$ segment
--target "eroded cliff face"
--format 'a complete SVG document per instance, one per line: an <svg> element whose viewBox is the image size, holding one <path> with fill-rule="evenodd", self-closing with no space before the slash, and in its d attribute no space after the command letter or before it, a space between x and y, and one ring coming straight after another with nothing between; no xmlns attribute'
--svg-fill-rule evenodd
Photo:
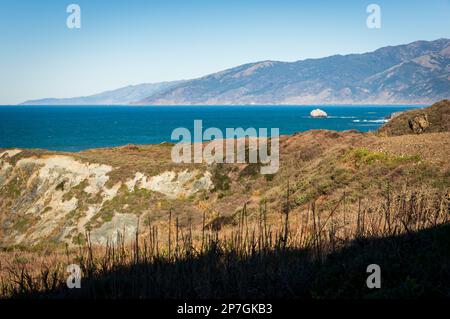
<svg viewBox="0 0 450 319"><path fill-rule="evenodd" d="M53 242L75 244L80 235L85 236L86 230L90 232L92 242L102 244L116 239L118 230L126 236L134 236L137 229L138 219L152 206L151 201L159 202L166 199L194 196L200 192L209 192L213 187L210 172L196 169L167 170L153 176L148 176L141 172L114 181L109 177L117 169L111 165L87 162L68 155L42 154L28 156L18 149L0 152L0 207L1 235L0 242L1 246L22 245L35 245L46 242ZM148 205L136 208L136 204L142 204L143 199L148 201Z"/></svg>

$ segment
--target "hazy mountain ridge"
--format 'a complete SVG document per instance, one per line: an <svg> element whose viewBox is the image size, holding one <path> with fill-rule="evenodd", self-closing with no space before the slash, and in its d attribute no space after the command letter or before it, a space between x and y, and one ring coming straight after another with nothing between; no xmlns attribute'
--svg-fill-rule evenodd
<svg viewBox="0 0 450 319"><path fill-rule="evenodd" d="M175 85L182 83L184 81L174 81L170 82L164 82L132 85L114 90L105 91L101 93L83 97L63 98L53 98L24 101L21 105L126 105L133 101L139 100L161 91L168 89Z"/></svg>
<svg viewBox="0 0 450 319"><path fill-rule="evenodd" d="M335 55L323 58L301 60L294 62L264 61L246 64L191 80L179 82L168 82L150 85L151 89L139 91L141 86L130 87L139 92L139 94L127 94L127 87L84 98L40 100L28 101L22 104L131 104L156 105L263 104L426 104L450 97L450 39L439 39L434 41L417 41L410 44L384 47L375 51L361 54Z"/></svg>
<svg viewBox="0 0 450 319"><path fill-rule="evenodd" d="M284 62L266 61L244 65L183 83L163 92L154 94L140 102L144 104L298 104L405 103L428 103L437 99L449 98L450 94L450 39L440 39L435 41L418 41L410 44L383 48L365 54L336 55L319 59L310 59L289 63Z"/></svg>

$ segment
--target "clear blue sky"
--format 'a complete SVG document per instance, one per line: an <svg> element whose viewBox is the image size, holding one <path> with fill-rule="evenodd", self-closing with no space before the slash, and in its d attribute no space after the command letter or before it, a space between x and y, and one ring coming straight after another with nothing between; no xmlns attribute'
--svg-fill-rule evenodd
<svg viewBox="0 0 450 319"><path fill-rule="evenodd" d="M306 58L371 51L383 46L407 43L417 40L433 40L439 38L450 38L450 0L385 0L322 1L280 0L164 0L159 1L53 0L0 0L0 104L14 104L24 100L48 97L68 97L91 94L132 84L193 78L245 63L266 60L293 61ZM366 24L366 8L371 2L381 6L382 29L367 29ZM66 8L71 2L81 6L81 29L67 29L66 24Z"/></svg>

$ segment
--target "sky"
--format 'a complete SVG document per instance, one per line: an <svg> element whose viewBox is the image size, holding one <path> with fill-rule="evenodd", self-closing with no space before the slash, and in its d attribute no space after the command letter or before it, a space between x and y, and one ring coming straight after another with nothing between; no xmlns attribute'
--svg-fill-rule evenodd
<svg viewBox="0 0 450 319"><path fill-rule="evenodd" d="M418 40L434 40L440 38L450 38L450 0L370 0L316 1L288 0L116 0L0 0L0 104L14 104L37 98L84 96L129 85L194 78L246 63L264 60L291 61L340 54L369 52L384 46L409 43ZM78 4L81 9L81 29L69 29L66 24L68 4ZM381 12L381 29L367 28L367 6L373 3L379 5Z"/></svg>

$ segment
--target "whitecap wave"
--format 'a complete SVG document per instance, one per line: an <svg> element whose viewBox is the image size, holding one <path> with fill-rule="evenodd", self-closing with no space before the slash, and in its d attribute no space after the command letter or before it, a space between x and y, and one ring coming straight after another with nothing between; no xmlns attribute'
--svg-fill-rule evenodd
<svg viewBox="0 0 450 319"><path fill-rule="evenodd" d="M325 118L334 119L354 119L358 117L354 116L328 116ZM302 116L302 118L313 118L310 116Z"/></svg>
<svg viewBox="0 0 450 319"><path fill-rule="evenodd" d="M332 118L345 119L353 119L358 117L352 116L328 116L328 118Z"/></svg>
<svg viewBox="0 0 450 319"><path fill-rule="evenodd" d="M383 119L369 120L365 120L367 119L362 120L356 119L358 120L353 120L353 122L359 123L359 122L376 123L385 123L389 121L388 119Z"/></svg>

